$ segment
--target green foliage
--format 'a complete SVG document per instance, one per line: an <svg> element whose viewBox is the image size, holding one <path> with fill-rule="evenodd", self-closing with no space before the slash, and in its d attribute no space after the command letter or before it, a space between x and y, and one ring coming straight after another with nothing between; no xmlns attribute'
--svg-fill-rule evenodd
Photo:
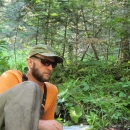
<svg viewBox="0 0 130 130"><path fill-rule="evenodd" d="M3 53L5 51L7 51L7 46L6 41L2 40L0 42L0 74L4 71L10 68L9 67L8 61L10 57L8 56L4 56Z"/></svg>
<svg viewBox="0 0 130 130"><path fill-rule="evenodd" d="M120 124L124 125L124 122L128 121L129 123L130 119L129 115L130 113L130 97L129 93L130 89L130 82L128 79L129 75L125 75L124 70L128 70L125 68L121 69L119 65L112 66L114 65L99 61L89 61L78 65L77 69L74 67L75 70L71 69L70 73L67 73L70 71L64 71L62 68L62 75L69 75L65 78L64 76L64 81L62 80L63 83L58 84L57 85L59 90L58 106L58 110L57 113L62 120L65 125L68 120L70 120L69 124L88 124L92 130L100 130L108 126L117 125L115 124ZM120 68L120 73L123 73L121 72L122 70L124 75L117 80L115 76L114 77L113 72L115 68L119 69ZM55 78L55 83L57 82L58 83L59 81L60 80ZM63 116L63 112L64 114L66 116ZM60 110L62 110L61 112L60 114ZM83 68L81 69L78 68Z"/></svg>
<svg viewBox="0 0 130 130"><path fill-rule="evenodd" d="M81 106L76 105L78 106L76 106L71 109L70 108L69 114L70 112L70 116L72 120L73 121L75 122L73 123L78 123L79 121L79 119L82 115L82 111L80 107Z"/></svg>
<svg viewBox="0 0 130 130"><path fill-rule="evenodd" d="M62 121L66 124L77 124L82 123L90 125L92 129L101 130L101 128L115 124L122 123L129 120L130 99L129 92L130 67L129 58L129 39L130 17L129 18L130 7L129 9L130 1L122 1L118 0L118 2L107 0L108 1L80 0L43 0L23 0L5 1L0 2L0 17L1 15L0 24L0 39L5 39L0 41L0 73L8 69L20 69L23 73L27 71L26 65L27 51L28 53L27 46L32 46L35 44L43 43L48 44L55 48L58 53L64 57L64 64L55 68L51 81L57 85L59 89L58 107L57 112L59 115L61 108L60 109L62 103L62 108L65 112L61 120L60 116L58 120ZM66 120L67 116L69 114L68 120ZM124 59L125 63L121 63ZM94 59L99 59L98 61Z"/></svg>
<svg viewBox="0 0 130 130"><path fill-rule="evenodd" d="M14 51L10 50L8 44L7 45L6 41L1 41L0 44L0 56L1 54L0 61L0 74L7 70L12 69L17 69L24 73L26 73L28 70L26 62L27 56L26 52L27 54L28 52L28 46L25 46L24 49L21 50L20 48L15 55Z"/></svg>

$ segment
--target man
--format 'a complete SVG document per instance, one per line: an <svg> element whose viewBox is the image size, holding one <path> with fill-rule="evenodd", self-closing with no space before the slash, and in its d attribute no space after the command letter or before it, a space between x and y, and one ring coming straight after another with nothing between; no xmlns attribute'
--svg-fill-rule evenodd
<svg viewBox="0 0 130 130"><path fill-rule="evenodd" d="M57 63L63 63L63 59L60 56L56 55L52 48L46 45L40 44L35 46L31 49L27 60L28 70L27 74L22 76L21 72L17 70L9 70L3 73L0 78L0 129L11 130L61 130L63 129L62 125L54 119L54 114L56 106L56 103L58 91L56 87L52 84L46 81L50 80L49 79L52 73L54 67L56 67ZM41 115L41 119L39 119L40 113ZM43 102L42 107L41 106L41 102Z"/></svg>

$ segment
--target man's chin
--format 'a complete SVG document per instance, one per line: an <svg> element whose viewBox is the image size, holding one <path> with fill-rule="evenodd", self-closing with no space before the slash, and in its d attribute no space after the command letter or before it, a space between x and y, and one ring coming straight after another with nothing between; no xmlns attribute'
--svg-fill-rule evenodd
<svg viewBox="0 0 130 130"><path fill-rule="evenodd" d="M49 74L45 74L44 77L44 79L48 81L50 79L50 75Z"/></svg>
<svg viewBox="0 0 130 130"><path fill-rule="evenodd" d="M43 78L45 79L42 81L47 82L49 81L49 78Z"/></svg>
<svg viewBox="0 0 130 130"><path fill-rule="evenodd" d="M44 79L44 82L48 82L50 80L48 79Z"/></svg>

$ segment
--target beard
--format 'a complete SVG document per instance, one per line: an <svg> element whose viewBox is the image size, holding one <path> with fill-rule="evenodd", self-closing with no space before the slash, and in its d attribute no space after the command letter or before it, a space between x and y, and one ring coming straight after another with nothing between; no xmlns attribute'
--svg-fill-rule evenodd
<svg viewBox="0 0 130 130"><path fill-rule="evenodd" d="M45 79L43 76L43 74L40 74L39 69L35 67L35 62L34 65L32 69L32 74L34 78L40 82L46 82L50 79Z"/></svg>

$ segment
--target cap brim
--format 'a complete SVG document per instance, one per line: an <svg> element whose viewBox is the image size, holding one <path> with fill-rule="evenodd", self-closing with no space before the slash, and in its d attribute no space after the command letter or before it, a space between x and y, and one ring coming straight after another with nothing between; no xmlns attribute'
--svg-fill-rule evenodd
<svg viewBox="0 0 130 130"><path fill-rule="evenodd" d="M59 56L54 54L55 53L38 53L38 54L49 57L55 57L55 62L59 63L63 63L63 61L62 57Z"/></svg>

